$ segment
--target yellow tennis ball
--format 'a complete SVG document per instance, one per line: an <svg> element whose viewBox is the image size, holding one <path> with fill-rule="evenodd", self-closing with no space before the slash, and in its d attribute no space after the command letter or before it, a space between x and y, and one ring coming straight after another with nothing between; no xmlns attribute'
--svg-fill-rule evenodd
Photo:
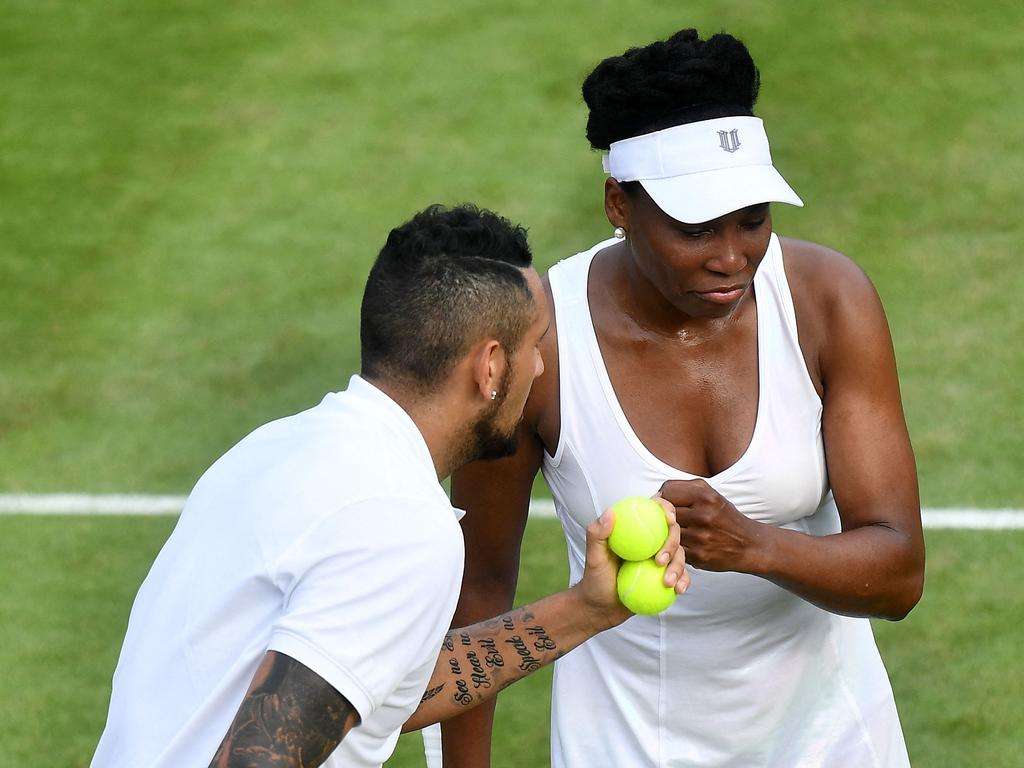
<svg viewBox="0 0 1024 768"><path fill-rule="evenodd" d="M619 598L623 605L636 614L651 615L660 613L669 607L675 599L676 595L674 588L665 586L663 579L667 567L659 565L653 558L639 561L626 561L622 563L617 575L617 590Z"/></svg>
<svg viewBox="0 0 1024 768"><path fill-rule="evenodd" d="M607 542L612 551L624 560L644 560L654 556L664 544L668 535L668 523L664 507L649 497L631 496L620 500L612 506L615 518L614 526Z"/></svg>

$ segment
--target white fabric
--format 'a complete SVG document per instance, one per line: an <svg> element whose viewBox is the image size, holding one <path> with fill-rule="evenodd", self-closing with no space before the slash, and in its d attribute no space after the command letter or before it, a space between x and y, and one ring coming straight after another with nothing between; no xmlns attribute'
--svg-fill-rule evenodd
<svg viewBox="0 0 1024 768"><path fill-rule="evenodd" d="M677 126L612 143L609 152L603 159L603 169L618 181L640 181L646 191L662 210L670 216L685 223L701 223L752 205L769 202L780 202L803 206L802 201L773 166L768 140L761 119L749 116L735 116L702 121Z"/></svg>
<svg viewBox="0 0 1024 768"><path fill-rule="evenodd" d="M275 650L297 659L338 689L360 713L362 723L348 733L326 766L380 766L393 750L400 727L419 703L452 617L460 587L464 555L461 529L436 473L424 439L409 416L379 389L354 376L346 392L328 394L318 406L255 430L216 462L197 483L176 526L137 595L114 680L108 721L92 763L95 768L152 768L208 765L221 741L265 652Z"/></svg>
<svg viewBox="0 0 1024 768"><path fill-rule="evenodd" d="M441 728L440 724L435 724L422 729L421 734L423 742L426 768L442 768L443 765L442 754Z"/></svg>
<svg viewBox="0 0 1024 768"><path fill-rule="evenodd" d="M902 768L909 764L891 690L867 620L846 618L825 612L766 580L749 575L692 570L692 588L661 616L635 616L617 628L600 634L556 662L552 719L552 768L592 768L596 766L719 768ZM795 317L779 242L774 235L754 281L757 309L759 400L753 437L741 459L707 481L752 519L817 535L839 532L838 513L829 493L821 430L821 403L809 378L798 343ZM593 255L616 241L610 240L555 266L549 273L558 332L561 426L556 455L544 457L544 470L568 544L572 582L583 574L585 526L620 497L656 492L664 480L694 477L652 456L632 430L616 398L600 354L587 299L587 280Z"/></svg>

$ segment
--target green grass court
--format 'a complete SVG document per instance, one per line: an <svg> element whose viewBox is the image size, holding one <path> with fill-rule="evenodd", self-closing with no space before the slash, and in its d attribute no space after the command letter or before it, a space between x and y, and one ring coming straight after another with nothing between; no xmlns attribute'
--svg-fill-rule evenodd
<svg viewBox="0 0 1024 768"><path fill-rule="evenodd" d="M0 428L0 492L186 493L208 464L254 426L313 404L358 368L357 314L365 272L390 228L430 202L474 201L527 225L540 269L607 236L599 156L586 147L580 80L600 58L688 27L732 32L747 41L763 74L759 113L766 120L776 162L807 207L774 211L777 232L825 243L852 256L872 276L888 309L925 506L1024 507L1024 387L1020 182L1024 175L1024 79L1019 75L1023 4L906 0L850 4L737 0L678 2L412 0L271 2L0 0ZM0 766L86 766L104 718L110 678L132 598L173 518L0 518L0 734ZM1024 617L1024 532L929 531L928 585L921 604L904 623L876 625L915 766L1019 767L1024 670L1013 649ZM547 713L543 673L503 694L494 766L546 765ZM564 584L564 551L553 521L530 524L521 589L524 601ZM416 766L418 739L404 738L390 766Z"/></svg>

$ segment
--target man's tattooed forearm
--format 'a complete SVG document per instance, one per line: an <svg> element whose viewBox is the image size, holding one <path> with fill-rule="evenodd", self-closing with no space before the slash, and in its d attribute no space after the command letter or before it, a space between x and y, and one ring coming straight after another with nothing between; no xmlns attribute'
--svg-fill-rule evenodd
<svg viewBox="0 0 1024 768"><path fill-rule="evenodd" d="M464 706L471 704L474 699L465 680L461 679L455 680L457 692L453 696L454 701Z"/></svg>
<svg viewBox="0 0 1024 768"><path fill-rule="evenodd" d="M556 650L557 646L553 640L548 636L545 629L539 626L527 627L527 633L534 637L534 648L539 651L549 651Z"/></svg>
<svg viewBox="0 0 1024 768"><path fill-rule="evenodd" d="M504 666L504 661L497 647L495 640L491 638L486 638L478 641L485 654L484 662L490 669L499 668Z"/></svg>
<svg viewBox="0 0 1024 768"><path fill-rule="evenodd" d="M540 661L534 656L520 636L516 635L504 641L513 647L516 652L520 657L520 669L529 672L538 669L541 665Z"/></svg>
<svg viewBox="0 0 1024 768"><path fill-rule="evenodd" d="M492 683L488 675L484 670L477 654L473 651L467 651L467 658L473 670L471 677L474 688L490 688Z"/></svg>

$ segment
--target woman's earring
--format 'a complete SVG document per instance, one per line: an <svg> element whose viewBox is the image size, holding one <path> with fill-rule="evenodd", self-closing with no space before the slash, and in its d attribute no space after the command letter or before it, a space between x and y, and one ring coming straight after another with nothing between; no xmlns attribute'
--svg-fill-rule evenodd
<svg viewBox="0 0 1024 768"><path fill-rule="evenodd" d="M624 239L626 236L626 232L624 228L620 226L618 226L613 230L613 234L616 239Z"/></svg>
<svg viewBox="0 0 1024 768"><path fill-rule="evenodd" d="M496 400L496 396L497 394L496 390L492 390L490 396L491 401Z"/></svg>

